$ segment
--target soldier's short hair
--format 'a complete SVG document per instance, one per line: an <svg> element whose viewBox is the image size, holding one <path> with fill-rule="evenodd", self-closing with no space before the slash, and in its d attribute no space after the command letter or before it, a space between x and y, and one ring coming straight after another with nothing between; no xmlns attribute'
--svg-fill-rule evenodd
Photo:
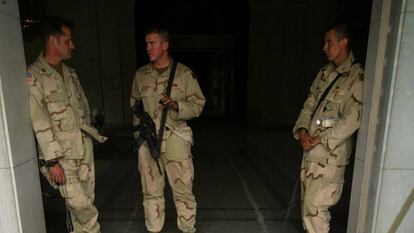
<svg viewBox="0 0 414 233"><path fill-rule="evenodd" d="M162 39L167 42L170 42L170 38L169 34L167 30L158 26L149 26L145 32L145 36L147 36L149 34L159 34Z"/></svg>
<svg viewBox="0 0 414 233"><path fill-rule="evenodd" d="M58 38L63 34L62 28L65 27L69 28L71 31L73 28L73 24L69 20L55 16L46 16L42 22L41 38L45 46L50 36L54 36Z"/></svg>
<svg viewBox="0 0 414 233"><path fill-rule="evenodd" d="M334 30L335 34L339 41L340 40L346 38L348 41L348 48L351 48L352 40L352 32L351 28L347 22L341 21L337 21L329 26L326 31L327 32Z"/></svg>

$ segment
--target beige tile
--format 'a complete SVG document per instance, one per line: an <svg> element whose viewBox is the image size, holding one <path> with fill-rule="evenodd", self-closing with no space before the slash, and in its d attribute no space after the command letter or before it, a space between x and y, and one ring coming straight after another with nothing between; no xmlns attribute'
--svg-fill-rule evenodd
<svg viewBox="0 0 414 233"><path fill-rule="evenodd" d="M407 11L408 12L414 12L414 0L409 0L405 1L407 2L407 9L406 7Z"/></svg>
<svg viewBox="0 0 414 233"><path fill-rule="evenodd" d="M16 202L12 183L11 169L0 169L0 182L1 186L0 199L1 212L7 214L0 214L0 222L2 223L0 226L0 232L19 232L17 217L18 215L16 209Z"/></svg>
<svg viewBox="0 0 414 233"><path fill-rule="evenodd" d="M382 176L382 180L380 188L380 193L378 205L378 214L377 218L376 225L377 232L388 232L388 230L395 219L403 204L406 200L410 192L414 186L414 180L412 179L414 176L414 170L384 170ZM414 227L414 221L404 221L398 230L398 232L411 232ZM408 214L405 218L413 220L414 216L414 212L412 207Z"/></svg>
<svg viewBox="0 0 414 233"><path fill-rule="evenodd" d="M23 232L27 232L40 233L45 232L45 227L43 210L43 206L39 180L37 160L35 159L27 162L19 166L14 168L14 175L16 186L17 196L19 204L20 213L21 221Z"/></svg>
<svg viewBox="0 0 414 233"><path fill-rule="evenodd" d="M364 169L364 161L363 161L359 159L355 159L354 166L351 195L349 211L351 213L358 213L361 205L360 198L362 186ZM358 221L358 214L353 214L348 216L348 232L357 232L356 229Z"/></svg>
<svg viewBox="0 0 414 233"><path fill-rule="evenodd" d="M374 0L372 4L371 17L371 22L379 22L380 20L382 8L383 0Z"/></svg>
<svg viewBox="0 0 414 233"><path fill-rule="evenodd" d="M26 66L24 58L23 46L19 21L13 18L0 14L0 22L4 25L0 27L0 35L2 35L2 39L0 42L0 51L3 51L0 55L0 74L2 89L2 96L4 103L3 110L7 123L4 127L8 130L3 133L3 138L6 134L10 142L9 141L10 150L13 156L9 163L13 167L36 157L34 150L34 143L28 104L28 90L26 82ZM0 164L3 168L6 161L3 160Z"/></svg>
<svg viewBox="0 0 414 233"><path fill-rule="evenodd" d="M407 0L393 0L391 3L391 15L395 15L400 14L403 12L405 12L406 8L406 4L403 3Z"/></svg>
<svg viewBox="0 0 414 233"><path fill-rule="evenodd" d="M373 22L370 27L368 48L367 51L367 57L365 67L364 91L363 96L364 103L363 110L363 114L361 123L359 131L357 148L356 153L356 157L361 160L365 160L366 150L366 146L367 140L366 136L368 132L370 122L377 117L370 114L372 99L372 91L373 85L375 78L375 67L377 59L378 46L379 36L379 22Z"/></svg>
<svg viewBox="0 0 414 233"><path fill-rule="evenodd" d="M1 1L0 2L0 14L6 14L10 16L10 17L14 17L15 19L19 19L18 2L17 0L3 0Z"/></svg>
<svg viewBox="0 0 414 233"><path fill-rule="evenodd" d="M401 28L402 34L397 38L400 45L395 52L399 54L395 62L398 64L395 67L394 85L393 89L395 90L392 97L392 106L390 118L388 138L387 156L384 166L390 169L414 169L414 156L413 158L414 145L407 135L411 135L414 124L410 116L414 115L414 107L412 103L412 99L414 94L412 88L414 85L414 80L412 76L412 69L414 65L414 13L406 13L405 20Z"/></svg>
<svg viewBox="0 0 414 233"><path fill-rule="evenodd" d="M24 57L23 48L23 43L21 35L20 22L18 19L9 16L4 14L0 14L0 34L2 37L0 44L0 51L3 51L0 55L0 60L2 64L5 61L21 62Z"/></svg>
<svg viewBox="0 0 414 233"><path fill-rule="evenodd" d="M3 156L0 156L0 169L5 168L9 168L10 166L10 161L8 149L8 142L6 136L6 129L4 124L3 113L4 109L2 105L0 105L0 150L0 154ZM0 98L3 98L1 95ZM1 80L1 76L0 78Z"/></svg>

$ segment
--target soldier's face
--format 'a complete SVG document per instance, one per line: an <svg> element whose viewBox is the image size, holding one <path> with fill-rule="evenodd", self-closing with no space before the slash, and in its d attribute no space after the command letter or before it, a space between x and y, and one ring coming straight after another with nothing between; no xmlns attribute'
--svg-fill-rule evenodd
<svg viewBox="0 0 414 233"><path fill-rule="evenodd" d="M145 41L146 43L146 49L148 57L151 62L155 62L157 61L165 55L167 54L169 43L163 40L159 34L153 33L155 34L150 34L146 35Z"/></svg>
<svg viewBox="0 0 414 233"><path fill-rule="evenodd" d="M56 47L56 51L60 58L63 60L71 58L71 53L74 48L75 50L75 47L72 41L72 38L70 29L66 27L62 27L62 31L64 33L58 37L56 37L56 42L57 40Z"/></svg>
<svg viewBox="0 0 414 233"><path fill-rule="evenodd" d="M340 39L338 39L334 30L331 30L326 33L325 38L325 42L323 48L323 50L326 55L328 60L337 64L337 61L341 59L346 52L347 50L347 40L346 38Z"/></svg>

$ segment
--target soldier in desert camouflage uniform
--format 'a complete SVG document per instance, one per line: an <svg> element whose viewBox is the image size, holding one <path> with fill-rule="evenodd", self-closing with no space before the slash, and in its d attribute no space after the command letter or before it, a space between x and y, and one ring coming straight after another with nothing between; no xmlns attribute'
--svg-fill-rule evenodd
<svg viewBox="0 0 414 233"><path fill-rule="evenodd" d="M165 215L164 193L165 179L164 174L166 174L173 193L173 197L177 211L177 226L183 232L195 232L196 212L196 202L192 191L194 172L191 150L193 140L191 128L187 126L186 121L200 115L205 103L205 99L202 93L197 80L191 70L178 62L170 97L165 94L171 67L173 61L168 52L169 44L168 32L162 29L154 28L147 31L146 36L146 48L150 63L140 68L136 73L133 81L130 104L132 108L136 100L142 100L144 104L144 110L149 113L155 123L158 133L163 108L169 108L166 120L166 125L161 146L161 156L160 161L163 172L159 174L156 163L151 157L146 143L141 146L138 152L138 166L141 176L141 182L144 198L143 202L145 214L145 222L149 232L160 232L163 227ZM133 125L139 125L139 120L134 116Z"/></svg>
<svg viewBox="0 0 414 233"><path fill-rule="evenodd" d="M325 42L323 50L330 62L320 70L310 89L310 92L293 130L294 136L300 142L304 149L304 154L301 171L302 201L302 217L305 230L311 233L322 233L329 232L330 227L329 222L331 218L329 208L337 203L340 198L344 181L345 168L348 163L353 144L352 135L359 127L361 118L363 81L364 74L360 64L356 63L349 46L351 39L348 25L340 22L331 26L325 36ZM317 104L326 88L339 75L338 79L317 109Z"/></svg>
<svg viewBox="0 0 414 233"><path fill-rule="evenodd" d="M33 127L38 143L39 159L44 160L48 165L40 169L54 188L58 188L68 207L71 213L75 233L89 232L94 233L100 232L100 226L97 221L98 211L93 204L94 196L95 177L92 138L102 143L107 139L100 135L96 129L90 126L90 112L87 100L82 89L76 72L60 61L71 58L71 52L74 48L71 37L71 24L64 20L56 17L50 17L45 20L43 31L44 50L37 59L28 69L28 76L27 80L30 90L30 109Z"/></svg>

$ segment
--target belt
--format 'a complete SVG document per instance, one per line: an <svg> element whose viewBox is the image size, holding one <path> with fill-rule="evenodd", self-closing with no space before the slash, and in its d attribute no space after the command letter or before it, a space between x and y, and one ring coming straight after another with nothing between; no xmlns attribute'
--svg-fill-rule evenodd
<svg viewBox="0 0 414 233"><path fill-rule="evenodd" d="M321 126L327 128L335 126L339 120L338 118L326 118L324 119L319 119L315 121L316 125Z"/></svg>

